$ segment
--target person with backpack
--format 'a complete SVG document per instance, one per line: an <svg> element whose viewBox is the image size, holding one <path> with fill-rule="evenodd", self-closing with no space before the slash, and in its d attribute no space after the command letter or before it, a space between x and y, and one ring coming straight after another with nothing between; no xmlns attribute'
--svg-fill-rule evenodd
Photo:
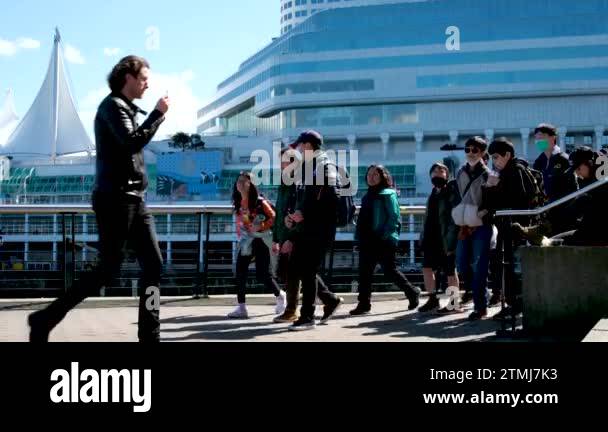
<svg viewBox="0 0 608 432"><path fill-rule="evenodd" d="M468 139L465 145L466 164L459 170L456 176L456 184L459 192L460 202L451 212L455 223L459 228L458 244L456 253L458 273L465 276L465 281L470 281L474 299L474 310L468 318L473 321L487 317L487 291L489 264L489 259L493 230L490 218L486 217L488 212L483 210L483 187L489 178L489 171L483 160L488 145L485 139L479 136ZM470 276L466 274L470 271Z"/></svg>
<svg viewBox="0 0 608 432"><path fill-rule="evenodd" d="M535 179L529 168L516 158L514 145L505 137L494 140L490 145L488 151L492 159L493 167L498 175L490 175L484 189L484 207L491 217L497 210L524 210L537 207L540 192ZM502 281L504 271L504 296L508 307L503 309L494 319L500 319L517 316L523 310L519 291L516 287L515 278L514 255L519 240L514 237L511 224L514 220L521 225L528 225L529 219L524 217L518 218L504 218L496 219L498 230L497 247L498 261L506 263L506 267L496 266L497 274L496 281Z"/></svg>
<svg viewBox="0 0 608 432"><path fill-rule="evenodd" d="M435 292L436 282L435 273L440 269L446 273L448 278L448 287L461 287L456 269L456 250L458 242L458 228L455 224L451 214L452 210L458 203L458 193L455 180L449 181L449 170L447 166L441 163L434 163L430 170L431 181L434 187L427 201L425 220L420 242L423 255L423 272L425 288L429 295L428 301L418 309L422 313L432 312L440 310L440 304L439 299ZM445 313L451 308L446 308Z"/></svg>
<svg viewBox="0 0 608 432"><path fill-rule="evenodd" d="M276 298L275 314L280 315L285 311L286 295L280 288L271 268L272 230L276 215L271 205L264 197L260 195L257 188L252 181L251 173L243 172L239 176L233 188L233 203L236 216L237 235L238 241L235 283L236 281L238 305L235 310L227 316L232 319L245 319L249 318L246 302L246 288L249 265L255 258L256 272L256 279L274 294Z"/></svg>
<svg viewBox="0 0 608 432"><path fill-rule="evenodd" d="M404 292L409 302L408 309L413 310L419 306L420 289L414 286L397 267L397 251L399 242L401 226L401 213L396 191L389 171L381 165L372 165L368 168L366 176L369 191L363 197L354 240L359 244L360 255L359 268L359 288L358 305L350 313L353 317L368 314L371 310L372 282L376 265L380 263L386 276Z"/></svg>
<svg viewBox="0 0 608 432"><path fill-rule="evenodd" d="M340 199L337 187L337 171L327 155L322 149L324 139L320 133L311 130L301 134L294 144L303 157L302 180L296 191L296 202L295 211L287 216L286 222L290 228L295 227L293 258L298 265L298 271L302 284L302 304L299 318L289 328L290 332L315 329L315 302L317 295L325 307L320 324L325 324L345 301L333 293L323 284L319 284L317 276L324 261L328 250L335 238L338 221L338 211Z"/></svg>

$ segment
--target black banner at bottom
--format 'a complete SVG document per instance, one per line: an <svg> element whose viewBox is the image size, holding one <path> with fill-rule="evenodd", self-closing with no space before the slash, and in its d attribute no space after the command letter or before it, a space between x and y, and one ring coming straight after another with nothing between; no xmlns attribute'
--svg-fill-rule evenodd
<svg viewBox="0 0 608 432"><path fill-rule="evenodd" d="M148 416L159 417L199 418L204 413L206 420L227 409L238 419L243 412L265 413L297 401L297 409L323 402L336 409L345 408L353 415L380 413L392 415L403 414L403 410L433 409L438 413L450 408L463 409L498 409L518 415L524 411L551 410L562 414L581 407L586 413L599 412L606 406L608 385L608 344L535 345L527 344L286 344L209 344L164 344L153 347L130 344L54 344L43 346L24 344L4 344L0 358L1 389L0 400L4 420L29 413L44 413L46 418L74 414Z"/></svg>

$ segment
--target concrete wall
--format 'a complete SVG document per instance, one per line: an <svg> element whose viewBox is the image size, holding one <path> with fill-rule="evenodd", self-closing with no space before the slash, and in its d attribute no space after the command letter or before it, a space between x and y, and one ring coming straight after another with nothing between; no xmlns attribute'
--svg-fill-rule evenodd
<svg viewBox="0 0 608 432"><path fill-rule="evenodd" d="M532 247L521 250L523 279L524 329L534 334L551 334L557 332L582 332L586 334L600 319L608 317L608 248L563 247L545 248Z"/></svg>

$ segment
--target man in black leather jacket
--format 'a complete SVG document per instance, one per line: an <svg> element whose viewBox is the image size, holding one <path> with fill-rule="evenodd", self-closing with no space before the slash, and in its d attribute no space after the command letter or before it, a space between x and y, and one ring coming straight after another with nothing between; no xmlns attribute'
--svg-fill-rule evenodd
<svg viewBox="0 0 608 432"><path fill-rule="evenodd" d="M99 235L99 265L91 272L83 273L79 281L64 295L60 297L45 309L29 316L30 340L36 342L46 342L50 332L69 312L87 297L98 293L101 287L109 285L120 270L125 245L129 241L135 249L142 271L139 287L140 300L138 337L141 342L158 342L160 337L159 300L159 287L163 262L155 230L153 217L147 209L144 199L148 183L143 154L144 147L151 141L164 119L169 107L169 97L161 98L154 110L140 127L137 121L137 115L144 112L132 102L136 99L141 99L148 87L149 65L145 59L132 56L123 59L115 66L108 79L111 92L100 104L95 120L95 130L97 157L96 168L96 182L92 198L93 209L96 215Z"/></svg>

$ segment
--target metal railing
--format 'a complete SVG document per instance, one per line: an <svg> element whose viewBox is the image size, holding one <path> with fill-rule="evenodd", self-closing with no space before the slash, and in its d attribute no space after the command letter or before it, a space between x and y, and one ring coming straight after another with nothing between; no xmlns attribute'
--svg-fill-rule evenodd
<svg viewBox="0 0 608 432"><path fill-rule="evenodd" d="M231 215L234 207L224 204L185 204L181 205L171 204L151 204L147 207L153 215L194 215L196 219L195 224L187 223L188 227L195 227L196 245L195 251L196 256L195 275L192 290L195 297L210 295L208 283L209 265L214 263L210 254L212 223L214 216L222 216ZM32 205L11 205L0 205L0 215L19 216L23 215L38 216L57 216L61 223L61 229L55 235L61 235L62 250L61 255L61 268L63 272L63 290L71 289L75 280L77 267L76 252L76 237L83 234L82 230L77 230L76 215L94 214L91 204L49 205L44 204ZM425 206L401 206L401 216L420 216L425 214L426 210ZM333 275L333 263L336 250L332 247L329 253L329 280ZM409 226L410 233L418 226L412 219L404 226ZM230 251L217 251L232 256ZM87 234L96 234L92 232Z"/></svg>
<svg viewBox="0 0 608 432"><path fill-rule="evenodd" d="M538 216L564 204L608 183L608 176L591 184L558 200L552 202L542 207L536 209L522 210L502 210L496 212L496 217L528 216Z"/></svg>
<svg viewBox="0 0 608 432"><path fill-rule="evenodd" d="M497 211L495 216L504 220L511 221L513 217L530 217L539 216L548 212L567 203L598 188L608 184L608 176L595 182L579 190L539 208L526 210L513 210L513 209ZM501 264L503 268L502 272L501 289L502 293L501 298L501 306L504 310L505 306L506 271L508 271L508 267L512 265L513 256L507 257L505 253L505 246L503 241L501 250L502 260ZM516 318L513 314L511 318L511 329L510 331L512 335L516 334ZM506 329L506 321L503 319L500 332L498 332L499 336L509 335ZM567 236L574 233L574 231L560 234L558 237ZM511 230L511 223L506 223L504 229ZM512 234L507 237L512 238Z"/></svg>

